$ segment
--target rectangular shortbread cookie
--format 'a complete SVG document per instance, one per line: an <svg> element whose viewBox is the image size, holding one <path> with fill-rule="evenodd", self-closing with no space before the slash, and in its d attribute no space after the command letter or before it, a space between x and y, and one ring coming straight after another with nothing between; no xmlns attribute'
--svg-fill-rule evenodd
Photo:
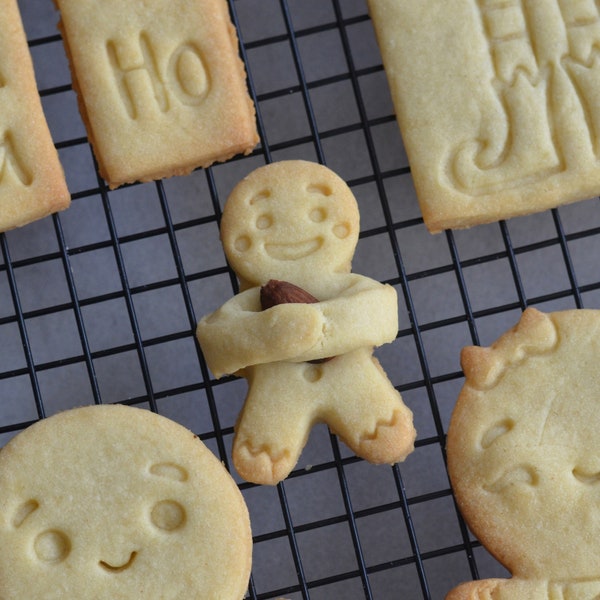
<svg viewBox="0 0 600 600"><path fill-rule="evenodd" d="M80 110L102 175L111 188L135 181L146 181L188 173L198 167L206 167L216 161L224 161L236 154L250 152L258 142L254 106L248 94L244 66L238 55L238 39L230 19L226 0L95 0L55 0L62 16L60 26L70 62L74 87L78 93Z"/></svg>
<svg viewBox="0 0 600 600"><path fill-rule="evenodd" d="M535 212L595 196L600 192L600 11L595 0L549 0L544 2L519 0L369 0L369 7L425 223L432 233L448 228L460 228Z"/></svg>
<svg viewBox="0 0 600 600"><path fill-rule="evenodd" d="M0 231L5 231L44 217L69 206L70 198L61 164L45 119L36 83L31 57L16 0L2 0L1 5L0 26Z"/></svg>

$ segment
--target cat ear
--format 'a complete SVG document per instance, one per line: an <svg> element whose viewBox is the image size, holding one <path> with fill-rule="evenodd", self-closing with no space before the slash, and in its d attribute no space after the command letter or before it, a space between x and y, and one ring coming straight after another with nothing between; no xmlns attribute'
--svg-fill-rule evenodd
<svg viewBox="0 0 600 600"><path fill-rule="evenodd" d="M462 367L466 380L477 389L489 389L495 385L505 367L504 360L490 347L469 346L462 349L460 358Z"/></svg>
<svg viewBox="0 0 600 600"><path fill-rule="evenodd" d="M505 333L490 347L481 347L471 346L463 348L461 355L461 365L467 381L474 387L478 389L489 389L494 387L506 369L521 362L529 356L550 351L555 347L558 339L556 327L550 316L532 308L527 308L523 313L520 320L515 327Z"/></svg>

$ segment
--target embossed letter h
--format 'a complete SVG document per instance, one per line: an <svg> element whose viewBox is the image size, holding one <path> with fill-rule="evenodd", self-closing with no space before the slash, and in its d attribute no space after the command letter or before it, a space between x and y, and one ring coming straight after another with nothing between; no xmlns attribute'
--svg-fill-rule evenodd
<svg viewBox="0 0 600 600"><path fill-rule="evenodd" d="M118 90L126 111L131 119L138 119L146 112L153 112L157 108L164 113L172 107L170 92L183 104L192 106L200 104L208 93L210 85L208 73L199 49L192 43L183 43L175 48L168 60L163 61L152 44L147 33L142 31L139 36L139 44L133 44L123 41L108 40L106 48L110 64L114 73Z"/></svg>
<svg viewBox="0 0 600 600"><path fill-rule="evenodd" d="M147 98L149 94L154 98L160 110L165 113L169 107L166 89L159 73L156 59L146 34L142 32L139 37L139 48L126 47L125 44L119 44L112 40L107 41L107 49L109 60L115 74L119 91L128 114L133 119L137 119L141 111L148 105Z"/></svg>

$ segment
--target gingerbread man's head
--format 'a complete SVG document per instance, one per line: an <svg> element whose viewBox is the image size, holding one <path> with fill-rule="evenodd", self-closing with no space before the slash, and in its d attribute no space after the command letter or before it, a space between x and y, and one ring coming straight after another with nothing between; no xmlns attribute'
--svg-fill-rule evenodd
<svg viewBox="0 0 600 600"><path fill-rule="evenodd" d="M517 326L503 335L489 348L470 347L463 350L462 361L466 381L453 414L448 434L448 458L450 475L457 499L469 526L486 547L519 579L570 582L600 578L600 382L598 359L600 355L600 311L574 310L544 314L532 308L526 310Z"/></svg>
<svg viewBox="0 0 600 600"><path fill-rule="evenodd" d="M225 252L230 264L240 279L242 288L261 285L270 279L281 279L299 282L332 273L349 271L359 232L359 213L355 198L347 185L339 176L323 165L299 160L269 164L254 171L236 186L230 195L224 209L221 226L221 236Z"/></svg>

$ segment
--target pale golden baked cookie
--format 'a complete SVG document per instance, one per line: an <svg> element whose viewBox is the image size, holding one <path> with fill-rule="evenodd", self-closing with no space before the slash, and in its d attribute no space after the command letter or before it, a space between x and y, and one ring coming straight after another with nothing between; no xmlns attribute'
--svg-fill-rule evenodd
<svg viewBox="0 0 600 600"><path fill-rule="evenodd" d="M600 310L569 310L544 314L530 307L523 314L517 326L503 335L489 348L466 347L461 356L466 380L452 416L448 432L447 449L449 474L459 506L470 528L483 544L513 575L508 579L491 579L463 584L447 595L448 600L492 599L497 600L586 600L600 597L598 561L600 554L600 378Z"/></svg>
<svg viewBox="0 0 600 600"><path fill-rule="evenodd" d="M142 2L129 0L54 0L61 13L60 27L70 61L74 88L78 93L79 104L101 173L111 188L133 181L145 181L188 173L197 167L206 167L216 161L224 161L238 153L249 153L258 142L254 106L247 92L244 66L238 55L238 39L230 19L226 0L146 0Z"/></svg>
<svg viewBox="0 0 600 600"><path fill-rule="evenodd" d="M122 600L240 600L246 591L250 569L252 542L247 509L236 484L216 457L187 428L147 410L117 405L102 405L71 409L38 422L12 439L0 453L0 597L4 600L63 600L67 599Z"/></svg>
<svg viewBox="0 0 600 600"><path fill-rule="evenodd" d="M600 9L598 3L590 0L565 0L545 2L527 2L488 0L459 0L447 3L436 0L369 0L369 5L425 224L434 233L446 228L461 228L539 211L569 202L594 197L600 193L600 63L597 59L597 48L600 44Z"/></svg>
<svg viewBox="0 0 600 600"><path fill-rule="evenodd" d="M31 222L68 207L70 203L70 197L62 168L46 122L36 84L31 57L16 0L3 0L1 4L0 53L0 231L5 231Z"/></svg>
<svg viewBox="0 0 600 600"><path fill-rule="evenodd" d="M253 171L234 188L224 208L220 232L226 256L240 280L242 292L198 323L197 335L209 367L217 377L227 373L238 373L248 379L249 391L236 426L233 453L234 464L244 479L272 485L285 478L295 465L314 423L324 421L356 454L374 463L394 463L403 460L413 449L415 433L410 412L372 354L374 347L394 340L398 330L397 296L394 288L349 271L359 232L359 214L356 201L347 184L327 167L299 160L274 163ZM269 285L272 307L262 310L261 288L271 280L283 282Z"/></svg>

